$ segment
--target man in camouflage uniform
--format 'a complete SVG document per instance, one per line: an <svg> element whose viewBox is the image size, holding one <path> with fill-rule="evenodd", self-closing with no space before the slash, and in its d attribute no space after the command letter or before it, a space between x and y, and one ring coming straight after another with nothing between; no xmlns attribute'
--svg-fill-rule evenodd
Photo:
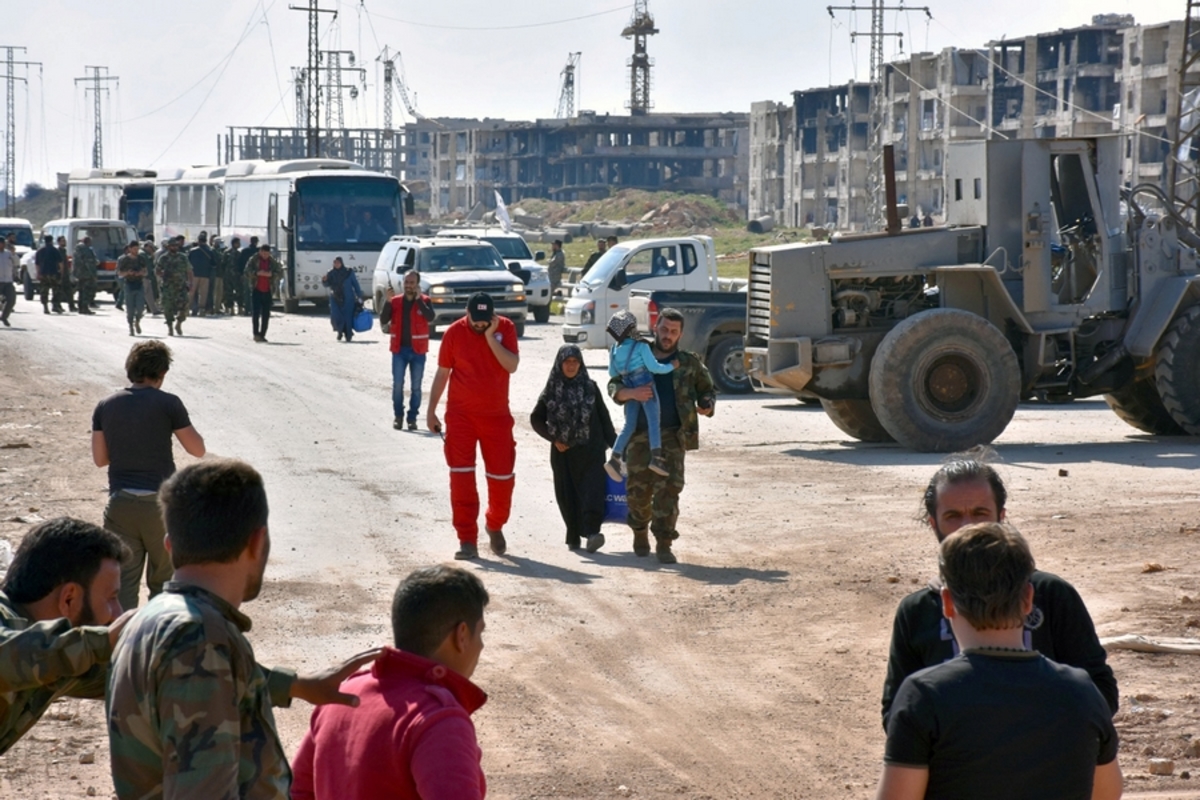
<svg viewBox="0 0 1200 800"><path fill-rule="evenodd" d="M103 698L107 667L113 644L130 615L119 618L122 611L117 597L123 546L113 534L84 521L63 517L41 523L25 535L5 576L0 599L0 754L8 751L38 720L58 697Z"/></svg>
<svg viewBox="0 0 1200 800"><path fill-rule="evenodd" d="M158 282L155 270L155 254L156 248L153 239L147 239L143 244L139 254L139 258L147 276L146 303L152 315L158 315L160 311L158 300L159 294Z"/></svg>
<svg viewBox="0 0 1200 800"><path fill-rule="evenodd" d="M60 273L61 289L66 299L69 311L73 312L77 310L74 294L74 284L71 273L72 267L68 249L68 242L65 236L59 236L56 241L61 266Z"/></svg>
<svg viewBox="0 0 1200 800"><path fill-rule="evenodd" d="M340 683L383 651L369 651L315 678L299 678L290 670L266 670L257 664L246 634L252 623L238 608L259 595L270 548L267 499L261 476L250 465L234 460L210 459L185 467L166 482L160 491L175 579L136 616L114 650L107 693L107 716L115 791L120 798L265 798L287 800L292 776L275 726L272 705L287 706L293 696L315 703L336 702L356 706L359 698L339 692Z"/></svg>
<svg viewBox="0 0 1200 800"><path fill-rule="evenodd" d="M75 249L73 259L73 272L79 295L78 304L79 314L93 314L92 308L95 303L99 264L99 260L91 244L90 236L84 236Z"/></svg>
<svg viewBox="0 0 1200 800"><path fill-rule="evenodd" d="M228 267L227 251L221 238L214 238L211 249L213 272L213 276L211 284L211 307L213 315L219 316L224 313L225 279Z"/></svg>
<svg viewBox="0 0 1200 800"><path fill-rule="evenodd" d="M188 257L180 251L181 237L176 237L168 241L167 250L159 259L156 270L161 292L161 303L169 335L182 335L181 324L187 317L189 302L189 290L192 280L191 266Z"/></svg>
<svg viewBox="0 0 1200 800"><path fill-rule="evenodd" d="M242 289L244 284L242 269L244 265L244 260L240 246L242 241L236 236L231 239L231 245L226 253L225 272L224 305L230 315L241 314L243 307Z"/></svg>
<svg viewBox="0 0 1200 800"><path fill-rule="evenodd" d="M633 548L636 556L647 556L650 550L648 533L653 533L656 540L656 556L661 563L677 563L671 544L679 536L676 526L679 514L678 500L685 484L684 464L686 451L698 449L699 444L697 415L712 416L715 398L714 387L710 374L697 354L678 350L678 344L685 318L679 311L667 308L660 312L655 328L654 356L663 364L678 358L679 365L671 373L655 376L655 384L632 388L625 388L618 377L611 379L608 386L610 396L619 403L648 400L656 387L659 395L663 454L669 474L662 476L649 469L650 449L644 413L640 416L636 431L626 450L628 522L634 533Z"/></svg>

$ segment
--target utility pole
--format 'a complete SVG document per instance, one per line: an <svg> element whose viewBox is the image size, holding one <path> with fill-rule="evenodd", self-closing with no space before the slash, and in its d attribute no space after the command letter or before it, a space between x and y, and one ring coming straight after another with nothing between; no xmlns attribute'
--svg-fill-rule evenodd
<svg viewBox="0 0 1200 800"><path fill-rule="evenodd" d="M869 32L851 31L850 35L852 43L860 36L868 36L870 40L870 122L868 186L868 216L867 225L869 230L878 230L885 223L883 141L883 96L882 75L884 40L889 37L896 37L903 50L903 33L898 31L884 31L884 15L886 11L906 12L923 11L930 20L932 16L929 6L907 7L902 1L895 5L885 5L885 0L870 0L871 28ZM826 6L831 19L835 17L835 11L850 11L866 10L869 6L852 3L848 6Z"/></svg>
<svg viewBox="0 0 1200 800"><path fill-rule="evenodd" d="M42 66L41 62L21 61L14 60L16 51L26 52L26 48L15 46L1 46L7 53L5 62L6 72L4 76L6 85L6 124L4 173L5 171L4 198L7 216L14 216L16 212L15 139L15 82L19 80L27 83L26 77L14 74L16 67Z"/></svg>
<svg viewBox="0 0 1200 800"><path fill-rule="evenodd" d="M627 63L630 68L631 93L629 107L631 115L645 115L653 107L650 98L652 60L648 56L646 47L647 37L660 32L648 10L648 0L635 0L633 15L629 23L622 32L623 38L634 38L634 54Z"/></svg>
<svg viewBox="0 0 1200 800"><path fill-rule="evenodd" d="M74 79L77 85L81 82L92 84L84 87L84 92L93 92L94 104L94 140L92 154L92 167L98 169L103 167L103 137L101 92L107 94L107 81L120 81L117 77L107 75L108 68L104 66L85 66L85 70L91 70L92 74L86 77Z"/></svg>
<svg viewBox="0 0 1200 800"><path fill-rule="evenodd" d="M337 17L337 10L319 8L319 0L308 0L307 5L301 6L290 5L289 10L305 11L309 14L308 47L308 58L305 79L306 112L305 119L307 156L313 158L320 157L320 123L319 114L320 110L319 49L319 13L330 13Z"/></svg>
<svg viewBox="0 0 1200 800"><path fill-rule="evenodd" d="M345 55L352 66L355 61L354 53L347 50L324 50L320 52L327 74L324 86L326 93L326 122L327 138L326 155L333 156L343 155L342 150L343 138L339 135L336 139L331 134L344 131L344 117L343 90L348 89L351 99L357 99L359 92L358 87L352 84L342 84L343 69L340 58ZM360 82L365 83L365 69L347 66L346 71L359 72Z"/></svg>
<svg viewBox="0 0 1200 800"><path fill-rule="evenodd" d="M1175 210L1194 226L1200 219L1200 184L1193 154L1198 144L1197 138L1200 134L1200 74L1196 72L1200 59L1200 51L1195 37L1200 36L1200 0L1187 0L1187 11L1184 23L1184 32L1179 73L1179 89L1174 93L1173 118L1167 119L1167 133L1173 140L1173 146L1165 161L1166 172L1164 189Z"/></svg>
<svg viewBox="0 0 1200 800"><path fill-rule="evenodd" d="M581 52L569 53L567 62L561 73L561 89L555 117L568 119L575 116L576 96L577 70L581 56Z"/></svg>

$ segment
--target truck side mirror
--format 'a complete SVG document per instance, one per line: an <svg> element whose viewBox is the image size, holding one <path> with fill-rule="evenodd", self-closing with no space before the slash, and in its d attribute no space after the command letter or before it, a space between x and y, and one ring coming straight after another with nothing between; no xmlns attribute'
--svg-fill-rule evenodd
<svg viewBox="0 0 1200 800"><path fill-rule="evenodd" d="M540 262L544 260L546 256L544 251L539 250L535 252L534 259L536 262Z"/></svg>
<svg viewBox="0 0 1200 800"><path fill-rule="evenodd" d="M610 284L610 289L615 290L620 290L624 288L628 282L625 270L626 269L622 268L612 277Z"/></svg>

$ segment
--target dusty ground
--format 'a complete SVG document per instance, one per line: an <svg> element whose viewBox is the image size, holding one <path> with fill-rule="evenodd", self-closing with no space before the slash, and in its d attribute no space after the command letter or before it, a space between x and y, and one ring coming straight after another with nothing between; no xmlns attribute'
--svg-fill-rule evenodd
<svg viewBox="0 0 1200 800"><path fill-rule="evenodd" d="M884 741L877 711L891 617L899 598L933 576L933 537L913 522L921 489L940 458L847 441L819 411L769 395L726 399L703 425L702 450L689 456L678 567L633 557L625 529L608 525L609 545L594 557L567 551L553 503L546 448L526 422L558 344L557 327L530 326L511 400L518 422L518 487L507 558L484 557L476 566L492 594L486 648L476 678L492 698L475 717L494 798L832 798L873 796ZM437 437L391 431L389 357L377 331L348 346L336 342L324 319L312 313L272 320L269 346L252 344L248 319L188 321L166 388L183 396L212 453L246 458L265 474L272 506L272 561L263 598L243 608L256 621L251 637L261 662L315 669L388 638L388 598L399 576L417 565L448 559L454 548L444 466ZM1125 426L1099 401L1066 406L1024 406L996 446L1011 490L1009 516L1030 538L1041 567L1065 576L1081 590L1102 634L1200 635L1198 442L1146 437ZM33 519L67 513L100 522L105 476L89 462L88 429L94 402L123 383L123 358L132 341L111 306L94 318L45 316L21 302L11 330L0 329L0 535L15 544ZM1197 657L1113 653L1123 699L1118 721L1129 796L1200 797L1200 758L1190 746L1200 738ZM0 797L49 798L111 795L100 702L64 701L0 762ZM299 743L310 711L301 704L277 715L289 752ZM1150 755L1176 759L1170 778L1146 774ZM603 354L587 354L594 373L601 373Z"/></svg>

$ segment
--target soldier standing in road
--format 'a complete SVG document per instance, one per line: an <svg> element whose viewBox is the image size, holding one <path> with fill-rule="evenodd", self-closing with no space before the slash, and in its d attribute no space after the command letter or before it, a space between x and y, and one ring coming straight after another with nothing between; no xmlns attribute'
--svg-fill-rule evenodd
<svg viewBox="0 0 1200 800"><path fill-rule="evenodd" d="M552 295L556 294L560 292L563 278L565 271L565 255L562 249L562 240L553 240L551 247L551 255L547 267L548 275L551 285L551 291Z"/></svg>
<svg viewBox="0 0 1200 800"><path fill-rule="evenodd" d="M64 312L61 303L62 283L60 269L65 270L65 263L62 255L56 247L52 236L46 234L43 246L36 252L35 260L38 276L41 303L45 314L51 314L49 302L53 291L53 312L60 314Z"/></svg>
<svg viewBox="0 0 1200 800"><path fill-rule="evenodd" d="M71 274L72 266L68 251L68 242L65 236L59 236L57 240L57 249L60 255L60 274L61 286L68 306L68 310L73 312L77 310L74 294L74 285Z"/></svg>
<svg viewBox="0 0 1200 800"><path fill-rule="evenodd" d="M231 245L226 254L226 271L223 304L230 315L242 314L243 306L242 288L244 284L244 279L242 272L244 265L240 238L235 236L231 241Z"/></svg>
<svg viewBox="0 0 1200 800"><path fill-rule="evenodd" d="M334 702L357 707L360 698L340 691L341 682L381 655L382 649L361 653L340 666L312 677L299 677L291 670L261 668L245 635L252 622L239 608L260 595L270 548L267 499L261 475L246 463L232 460L207 460L182 469L162 486L161 497L175 579L131 620L113 651L106 704L113 781L120 798L253 798L287 800L292 776L276 728L272 706L288 707L294 697L316 704Z"/></svg>
<svg viewBox="0 0 1200 800"><path fill-rule="evenodd" d="M80 314L93 314L92 308L95 304L99 262L96 254L91 245L91 236L84 236L74 250L73 267L74 277L79 294L78 303L78 309Z"/></svg>
<svg viewBox="0 0 1200 800"><path fill-rule="evenodd" d="M211 309L213 315L221 316L224 312L225 279L228 266L228 255L221 239L215 237L211 251L213 262L213 274L211 292Z"/></svg>
<svg viewBox="0 0 1200 800"><path fill-rule="evenodd" d="M250 267L250 262L259 256L258 236L251 236L248 247L242 251L242 258L238 270L243 277L242 292L243 303L241 316L251 316L253 300L253 294L256 278L254 271Z"/></svg>
<svg viewBox="0 0 1200 800"><path fill-rule="evenodd" d="M191 265L192 277L189 300L192 315L205 317L207 313L208 292L214 273L214 254L207 242L207 232L201 231L198 237L196 244L188 250L187 257Z"/></svg>
<svg viewBox="0 0 1200 800"><path fill-rule="evenodd" d="M655 341L651 352L660 363L669 363L677 358L680 365L667 375L654 375L654 383L634 388L624 387L619 376L609 380L608 393L619 405L631 400L645 402L657 391L660 403L662 449L668 472L667 477L650 470L651 454L644 411L640 416L635 433L626 449L628 522L634 533L633 548L636 556L649 556L649 532L656 538L656 554L660 563L672 564L678 561L672 551L672 543L679 536L676 526L679 514L678 500L685 484L684 464L686 451L698 449L699 443L697 414L712 417L714 409L715 395L711 376L697 354L677 349L685 318L675 309L665 308L660 312L655 328Z"/></svg>
<svg viewBox="0 0 1200 800"><path fill-rule="evenodd" d="M272 256L270 246L265 244L260 246L257 255L250 259L247 265L247 272L252 278L252 321L254 341L260 343L267 343L266 335L268 327L273 299L272 289L283 278L283 270L279 261Z"/></svg>
<svg viewBox="0 0 1200 800"><path fill-rule="evenodd" d="M0 240L0 322L6 327L11 327L9 319L16 301L16 293L14 281L19 268L13 245L10 241Z"/></svg>
<svg viewBox="0 0 1200 800"><path fill-rule="evenodd" d="M187 318L188 304L188 291L192 278L190 262L187 257L179 250L182 237L176 237L168 241L167 252L160 256L156 270L162 294L161 299L163 312L170 335L182 335L181 324Z"/></svg>
<svg viewBox="0 0 1200 800"><path fill-rule="evenodd" d="M514 474L516 451L509 402L509 381L519 366L518 339L513 321L494 313L494 302L487 293L477 293L468 300L468 315L452 323L445 332L438 354L438 369L432 385L427 416L427 429L440 434L443 426L436 412L442 396L449 384L444 451L449 470L452 518L460 546L455 559L477 559L478 519L480 505L475 473L477 448L483 455L488 493L485 527L493 554L504 555L507 543L501 527L508 521L515 480Z"/></svg>
<svg viewBox="0 0 1200 800"><path fill-rule="evenodd" d="M118 261L117 272L124 285L126 312L130 337L141 332L140 321L142 317L145 303L144 281L146 274L140 254L138 241L134 240L128 243L125 254Z"/></svg>
<svg viewBox="0 0 1200 800"><path fill-rule="evenodd" d="M146 303L152 315L160 314L159 297L159 291L155 269L155 245L152 239L147 239L139 252L139 259L146 274L145 293Z"/></svg>

